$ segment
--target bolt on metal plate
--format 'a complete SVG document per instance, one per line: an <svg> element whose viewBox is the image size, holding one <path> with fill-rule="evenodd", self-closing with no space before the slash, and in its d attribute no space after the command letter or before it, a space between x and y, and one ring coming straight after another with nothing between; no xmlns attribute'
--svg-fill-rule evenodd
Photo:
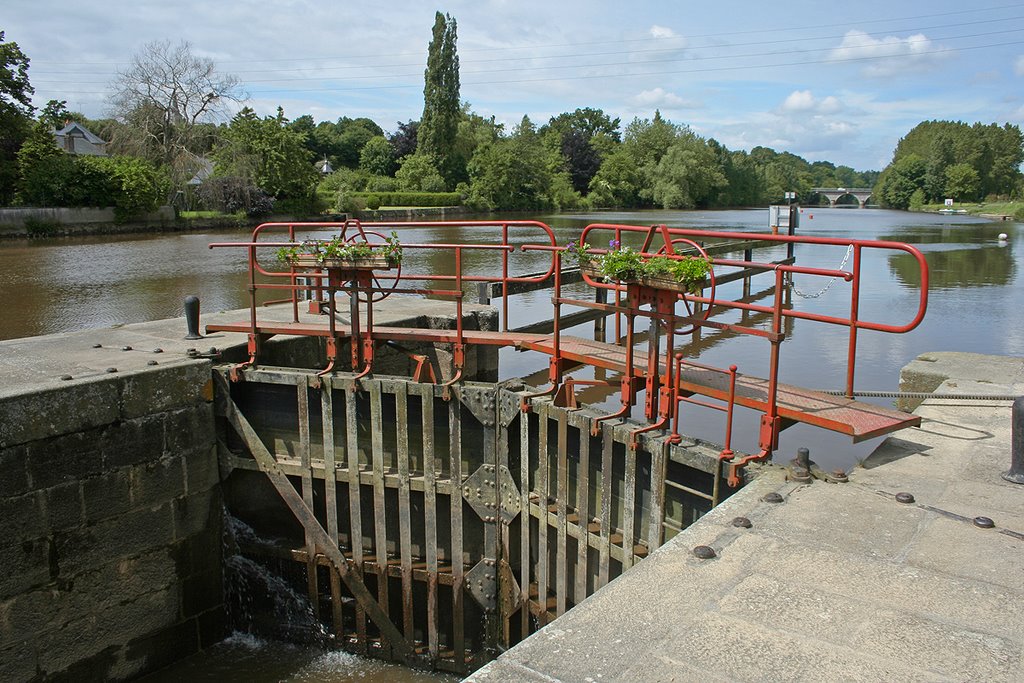
<svg viewBox="0 0 1024 683"><path fill-rule="evenodd" d="M900 492L895 495L895 500L900 503L905 504L911 504L915 502L915 497L911 494L907 492Z"/></svg>
<svg viewBox="0 0 1024 683"><path fill-rule="evenodd" d="M984 516L978 516L973 519L974 526L984 529L989 529L994 528L995 524L992 519Z"/></svg>
<svg viewBox="0 0 1024 683"><path fill-rule="evenodd" d="M752 528L752 522L748 518L740 516L733 519L732 522L732 526L740 528Z"/></svg>
<svg viewBox="0 0 1024 683"><path fill-rule="evenodd" d="M762 498L763 502L771 503L775 504L784 502L784 498L780 493L776 492L771 492L766 494Z"/></svg>

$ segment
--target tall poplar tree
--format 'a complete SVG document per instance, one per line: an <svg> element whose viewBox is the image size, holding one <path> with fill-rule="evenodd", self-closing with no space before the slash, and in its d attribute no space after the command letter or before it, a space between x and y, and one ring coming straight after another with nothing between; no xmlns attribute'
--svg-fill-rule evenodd
<svg viewBox="0 0 1024 683"><path fill-rule="evenodd" d="M462 117L460 102L459 63L456 47L457 27L455 19L449 15L436 12L425 72L424 108L417 134L417 153L432 156L438 169L449 184L454 185L466 171L458 168L457 157L453 154L459 123Z"/></svg>

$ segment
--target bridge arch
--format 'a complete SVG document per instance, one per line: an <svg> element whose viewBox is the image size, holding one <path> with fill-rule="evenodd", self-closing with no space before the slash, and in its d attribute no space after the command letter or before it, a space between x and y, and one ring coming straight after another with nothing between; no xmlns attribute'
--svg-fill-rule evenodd
<svg viewBox="0 0 1024 683"><path fill-rule="evenodd" d="M857 199L860 208L864 208L868 200L872 195L872 188L841 188L812 188L813 192L824 195L829 201L830 207L834 207L839 199L847 195L851 195Z"/></svg>

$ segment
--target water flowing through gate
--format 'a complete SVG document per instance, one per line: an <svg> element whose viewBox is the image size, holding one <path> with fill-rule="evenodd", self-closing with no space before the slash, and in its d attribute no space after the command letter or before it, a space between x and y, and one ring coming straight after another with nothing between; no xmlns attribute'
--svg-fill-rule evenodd
<svg viewBox="0 0 1024 683"><path fill-rule="evenodd" d="M282 556L304 566L310 601L343 647L362 653L458 672L469 671L559 615L619 575L710 508L718 487L719 450L697 442L674 445L659 437L642 438L636 450L629 449L633 424L604 424L599 435L590 435L592 413L555 407L546 399L530 399L530 412L520 410L524 392L499 384L467 383L445 392L443 387L396 378L317 377L313 371L267 368L247 370L243 382L217 381L226 495L233 512L262 533L281 539L274 547L244 548L249 554Z"/></svg>

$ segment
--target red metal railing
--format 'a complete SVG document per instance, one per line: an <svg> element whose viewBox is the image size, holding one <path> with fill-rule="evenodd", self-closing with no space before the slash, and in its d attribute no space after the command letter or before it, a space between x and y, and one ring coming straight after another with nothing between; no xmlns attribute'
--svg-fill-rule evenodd
<svg viewBox="0 0 1024 683"><path fill-rule="evenodd" d="M503 331L508 331L510 285L520 283L537 285L552 280L554 289L551 346L524 339L522 343L549 353L549 388L535 395L552 395L560 405L575 405L575 384L599 384L564 377L572 362L599 363L584 351L567 358L562 339L562 305L596 309L599 315L614 315L626 365L620 383L622 408L615 413L593 419L593 430L604 420L628 415L640 390L646 389L645 415L652 424L634 431L633 444L639 434L676 425L669 438L678 438L680 402L686 401L724 410L727 414L723 460L731 457L732 414L736 398L736 372L689 362L685 365L730 375L729 393L718 395L725 407L695 401L688 395L701 390L689 382L683 391L682 361L674 356L674 335L701 327L764 338L769 344L769 362L759 431L759 454L744 457L730 465L730 483L737 483L737 469L751 460L768 457L777 446L781 423L778 404L780 343L784 340L783 319L795 318L848 328L846 395L853 398L858 333L861 329L901 334L917 327L927 310L928 268L922 253L912 246L896 242L670 228L664 225L590 224L582 232L580 243L634 242L642 254L687 258L679 249L704 254L701 244L711 240L786 245L789 259L771 263L742 259L715 258L709 286L699 294L666 290L644 284L604 282L583 273L584 282L617 293L612 303L564 298L562 291L562 256L567 247L558 245L551 227L536 221L497 221L364 223L349 221L342 223L269 223L256 227L248 243L213 243L210 247L242 247L248 249L250 302L249 364L255 364L261 335L257 319L256 292L262 289L290 291L294 323L299 321L299 291L312 292L311 312L329 311L328 373L335 368L337 334L334 311L336 291L350 294L352 365L361 375L371 371L374 345L379 340L373 329L373 302L390 293L413 294L455 300L456 333L420 329L405 337L421 341L444 341L453 345L453 378L448 384L461 380L467 343L506 345L516 343L512 333L498 339L481 334L467 335L462 325L464 283L501 283ZM439 264L442 272L414 273L401 270L386 276L327 268L274 270L259 263L258 249L297 246L298 230L305 235L327 230L356 241L384 241L384 232L409 228L468 228L472 234L501 235L490 244L445 243L402 243L403 249L445 251L452 257ZM898 325L860 318L862 257L866 250L887 250L908 253L918 262L921 287L917 309L909 321ZM794 310L783 305L788 279L797 274L851 282L848 317ZM744 275L772 272L775 281L771 305L722 297L714 284L730 268ZM846 247L854 257L850 271L797 266L791 258L795 244ZM518 248L524 252L541 252L551 255L545 272L529 276L512 276L510 261ZM639 316L654 320L645 370L634 369L634 321ZM711 313L725 308L769 315L769 329L712 320ZM464 273L465 251L494 252L500 259L500 274ZM427 281L451 283L451 288L403 286ZM360 329L360 300L366 305L366 329ZM667 341L662 362L659 336L662 328ZM284 233L288 241L271 241L260 238ZM540 234L539 242L522 243L522 238ZM589 252L598 257L611 249L593 248ZM685 304L685 313L676 312L680 301ZM625 321L624 339L619 323ZM299 276L312 281L300 284Z"/></svg>

